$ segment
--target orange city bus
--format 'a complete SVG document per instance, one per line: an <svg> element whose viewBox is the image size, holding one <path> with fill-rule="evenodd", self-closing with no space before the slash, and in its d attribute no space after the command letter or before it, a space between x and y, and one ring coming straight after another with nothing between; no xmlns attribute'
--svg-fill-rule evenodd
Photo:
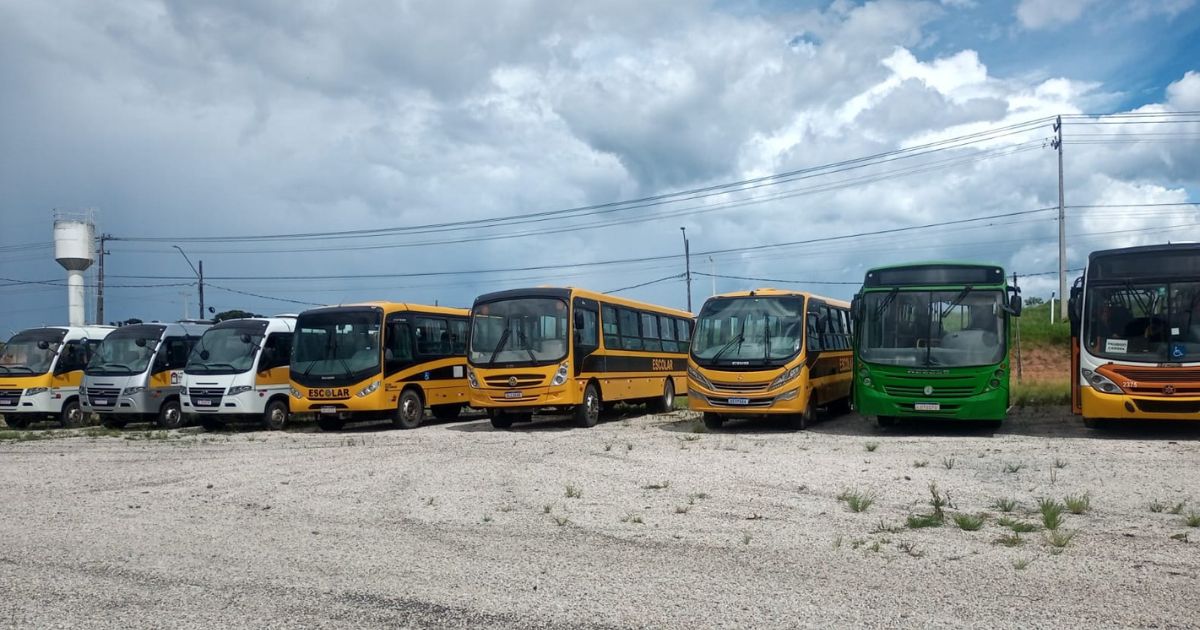
<svg viewBox="0 0 1200 630"><path fill-rule="evenodd" d="M530 421L535 410L571 411L577 426L588 427L596 425L602 407L620 401L646 402L655 413L674 407L675 392L685 389L686 360L693 319L689 312L576 288L552 288L542 287L495 292L477 297L471 312L471 333L467 356L471 406L487 410L494 428L509 428L513 422Z"/></svg>

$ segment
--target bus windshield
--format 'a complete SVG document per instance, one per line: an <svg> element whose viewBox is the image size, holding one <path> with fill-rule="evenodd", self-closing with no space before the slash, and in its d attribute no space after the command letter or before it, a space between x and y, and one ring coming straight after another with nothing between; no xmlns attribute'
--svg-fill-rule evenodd
<svg viewBox="0 0 1200 630"><path fill-rule="evenodd" d="M373 310L304 313L297 319L294 350L290 371L303 377L338 377L353 380L381 371L381 348L380 341L381 313Z"/></svg>
<svg viewBox="0 0 1200 630"><path fill-rule="evenodd" d="M1083 342L1090 353L1096 356L1123 360L1163 362L1200 361L1200 282L1152 282L1090 287L1085 298L1088 308L1084 323Z"/></svg>
<svg viewBox="0 0 1200 630"><path fill-rule="evenodd" d="M958 290L942 291L883 291L866 293L863 298L863 316L859 334L859 356L864 361L891 365L929 367L961 367L994 365L1003 361L1006 351L1004 292L995 289L977 290L966 287Z"/></svg>
<svg viewBox="0 0 1200 630"><path fill-rule="evenodd" d="M16 334L6 343L0 355L0 374L9 375L40 375L49 371L66 332L61 329L27 330Z"/></svg>
<svg viewBox="0 0 1200 630"><path fill-rule="evenodd" d="M165 327L147 326L138 326L119 329L106 337L92 357L85 371L86 374L108 376L140 374L147 369L153 357L163 331Z"/></svg>
<svg viewBox="0 0 1200 630"><path fill-rule="evenodd" d="M473 313L468 358L471 363L481 365L525 363L529 364L548 363L562 360L568 353L568 327L567 304L558 298L520 298L477 305Z"/></svg>
<svg viewBox="0 0 1200 630"><path fill-rule="evenodd" d="M786 361L798 353L802 342L803 321L802 317L804 302L802 297L748 297L710 299L701 310L692 344L692 356L700 365L732 364L772 364Z"/></svg>
<svg viewBox="0 0 1200 630"><path fill-rule="evenodd" d="M189 374L232 374L246 372L252 368L257 352L262 345L265 322L261 326L249 327L226 327L212 328L205 332L190 354L185 370Z"/></svg>

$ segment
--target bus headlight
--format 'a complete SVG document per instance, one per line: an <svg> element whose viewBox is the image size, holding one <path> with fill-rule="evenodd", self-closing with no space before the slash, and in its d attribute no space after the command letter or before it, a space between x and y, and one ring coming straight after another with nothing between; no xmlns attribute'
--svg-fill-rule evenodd
<svg viewBox="0 0 1200 630"><path fill-rule="evenodd" d="M50 390L46 387L38 387L36 388L30 388L25 390L24 395L31 396L47 392Z"/></svg>
<svg viewBox="0 0 1200 630"><path fill-rule="evenodd" d="M768 389L773 389L783 385L785 383L797 377L803 366L796 366L775 378L769 385Z"/></svg>
<svg viewBox="0 0 1200 630"><path fill-rule="evenodd" d="M127 387L123 389L121 395L124 396L128 396L138 394L144 392L147 388L143 386L136 386L134 387Z"/></svg>
<svg viewBox="0 0 1200 630"><path fill-rule="evenodd" d="M1122 390L1108 378L1091 370L1085 368L1080 370L1084 380L1090 384L1094 388L1107 393L1120 393Z"/></svg>
<svg viewBox="0 0 1200 630"><path fill-rule="evenodd" d="M303 393L295 387L289 385L289 392L292 397L298 399L303 399Z"/></svg>
<svg viewBox="0 0 1200 630"><path fill-rule="evenodd" d="M865 380L869 378L870 372L868 368L864 366L865 367L861 367L858 371L858 375L861 379Z"/></svg>
<svg viewBox="0 0 1200 630"><path fill-rule="evenodd" d="M551 382L551 386L561 386L567 381L569 370L569 362L564 361L559 366Z"/></svg>
<svg viewBox="0 0 1200 630"><path fill-rule="evenodd" d="M795 399L799 396L800 392L800 388L797 388L780 395L774 399L776 402L787 401Z"/></svg>
<svg viewBox="0 0 1200 630"><path fill-rule="evenodd" d="M240 386L233 386L228 389L227 395L234 396L246 392L253 390L253 386L245 385Z"/></svg>
<svg viewBox="0 0 1200 630"><path fill-rule="evenodd" d="M375 380L370 384L359 391L356 395L358 397L364 397L368 396L373 393L380 387L381 381L379 380Z"/></svg>
<svg viewBox="0 0 1200 630"><path fill-rule="evenodd" d="M705 388L712 390L714 389L712 383L697 370L690 365L688 368L688 377Z"/></svg>
<svg viewBox="0 0 1200 630"><path fill-rule="evenodd" d="M468 383L471 388L479 388L479 383L477 377L475 373L472 369L468 368L467 371L467 377Z"/></svg>

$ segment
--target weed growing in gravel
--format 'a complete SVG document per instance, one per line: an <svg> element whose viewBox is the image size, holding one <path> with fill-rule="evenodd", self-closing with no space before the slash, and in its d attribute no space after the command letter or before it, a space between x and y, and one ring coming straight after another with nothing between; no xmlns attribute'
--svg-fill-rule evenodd
<svg viewBox="0 0 1200 630"><path fill-rule="evenodd" d="M1040 528L1036 524L1007 517L1002 517L996 522L1001 526L1010 528L1014 533L1027 533L1036 531Z"/></svg>
<svg viewBox="0 0 1200 630"><path fill-rule="evenodd" d="M1011 534L1003 534L994 541L994 543L1000 545L1008 547L1015 547L1024 544L1024 539L1021 538L1019 534L1015 532Z"/></svg>
<svg viewBox="0 0 1200 630"><path fill-rule="evenodd" d="M982 528L985 520L982 516L965 514L955 514L952 519L960 529L966 531L976 531Z"/></svg>
<svg viewBox="0 0 1200 630"><path fill-rule="evenodd" d="M643 524L643 516L630 512L621 517L621 522L637 524Z"/></svg>
<svg viewBox="0 0 1200 630"><path fill-rule="evenodd" d="M580 487L570 484L566 484L565 489L565 494L566 498L582 498L582 490Z"/></svg>
<svg viewBox="0 0 1200 630"><path fill-rule="evenodd" d="M908 515L906 519L906 524L908 528L913 529L936 527L941 527L943 524L943 520L932 514L923 514L921 515Z"/></svg>
<svg viewBox="0 0 1200 630"><path fill-rule="evenodd" d="M607 452L611 451L614 444L610 442L606 442L603 447L604 451Z"/></svg>
<svg viewBox="0 0 1200 630"><path fill-rule="evenodd" d="M903 531L903 527L898 525L889 525L881 518L875 527L871 532L872 534L887 533L898 533Z"/></svg>
<svg viewBox="0 0 1200 630"><path fill-rule="evenodd" d="M1014 511L1019 505L1015 499L1011 498L1001 498L995 500L992 504L993 508L1001 512L1010 513Z"/></svg>
<svg viewBox="0 0 1200 630"><path fill-rule="evenodd" d="M744 532L742 536L741 543L744 545L749 545L753 537L748 532Z"/></svg>
<svg viewBox="0 0 1200 630"><path fill-rule="evenodd" d="M900 541L896 543L896 547L908 555L915 558L919 558L924 556L924 552L917 549L915 543L908 541Z"/></svg>
<svg viewBox="0 0 1200 630"><path fill-rule="evenodd" d="M878 553L881 551L881 547L882 545L881 541L875 541L868 549L873 552Z"/></svg>
<svg viewBox="0 0 1200 630"><path fill-rule="evenodd" d="M923 468L928 466L928 460L917 460L913 462L913 467L918 468Z"/></svg>
<svg viewBox="0 0 1200 630"><path fill-rule="evenodd" d="M1174 534L1170 536L1171 539L1180 541L1185 543L1189 542L1189 534L1186 532Z"/></svg>
<svg viewBox="0 0 1200 630"><path fill-rule="evenodd" d="M492 520L492 516L489 514L485 514L482 518L482 522L485 523L490 523Z"/></svg>
<svg viewBox="0 0 1200 630"><path fill-rule="evenodd" d="M543 507L543 513L546 514L550 514L552 510L553 505L551 504L544 504Z"/></svg>
<svg viewBox="0 0 1200 630"><path fill-rule="evenodd" d="M1151 501L1148 507L1149 511L1153 513L1160 513L1166 511L1167 505L1156 499Z"/></svg>
<svg viewBox="0 0 1200 630"><path fill-rule="evenodd" d="M688 513L692 506L690 503L686 505L676 505L674 508L674 512L677 514L684 514Z"/></svg>
<svg viewBox="0 0 1200 630"><path fill-rule="evenodd" d="M1028 567L1032 560L1028 558L1023 557L1012 560L1012 566L1017 570L1023 570Z"/></svg>
<svg viewBox="0 0 1200 630"><path fill-rule="evenodd" d="M1170 514L1177 515L1181 514L1186 504L1186 500L1181 502L1177 503L1168 510Z"/></svg>
<svg viewBox="0 0 1200 630"><path fill-rule="evenodd" d="M872 452L876 451L879 446L879 442L868 442L863 446L867 452Z"/></svg>
<svg viewBox="0 0 1200 630"><path fill-rule="evenodd" d="M1017 473L1024 467L1024 463L1017 463L1005 463L1004 466L1003 471L1010 474Z"/></svg>
<svg viewBox="0 0 1200 630"><path fill-rule="evenodd" d="M1056 530L1064 521L1064 515L1065 507L1053 499L1041 498L1038 503L1040 512L1042 517L1042 522L1046 529L1051 530Z"/></svg>
<svg viewBox="0 0 1200 630"><path fill-rule="evenodd" d="M554 516L553 519L556 525L560 527L567 525L570 521L567 516Z"/></svg>
<svg viewBox="0 0 1200 630"><path fill-rule="evenodd" d="M873 503L875 499L874 495L856 490L845 489L842 493L838 495L837 499L846 503L850 511L857 513L865 512Z"/></svg>
<svg viewBox="0 0 1200 630"><path fill-rule="evenodd" d="M929 503L933 510L933 514L944 521L944 516L943 507L956 508L951 499L949 492L939 492L936 482L931 482L929 486L931 497Z"/></svg>
<svg viewBox="0 0 1200 630"><path fill-rule="evenodd" d="M632 442L627 442L626 445L627 451L632 451L634 447Z"/></svg>
<svg viewBox="0 0 1200 630"><path fill-rule="evenodd" d="M1078 532L1071 530L1065 530L1053 529L1046 533L1045 537L1048 544L1055 548L1061 549L1066 547Z"/></svg>
<svg viewBox="0 0 1200 630"><path fill-rule="evenodd" d="M691 442L696 441L701 439L701 436L697 434L689 434L681 437L680 439L685 442Z"/></svg>
<svg viewBox="0 0 1200 630"><path fill-rule="evenodd" d="M21 442L42 440L54 437L53 433L47 432L24 431L4 430L0 430L0 442L5 441Z"/></svg>
<svg viewBox="0 0 1200 630"><path fill-rule="evenodd" d="M942 464L945 469L950 470L954 468L956 464L955 458L951 457L943 457Z"/></svg>
<svg viewBox="0 0 1200 630"><path fill-rule="evenodd" d="M664 481L660 483L652 483L642 486L642 489L647 490L661 490L669 488L670 484L669 481Z"/></svg>
<svg viewBox="0 0 1200 630"><path fill-rule="evenodd" d="M1087 492L1081 495L1069 495L1064 498L1063 502L1070 513L1078 515L1083 514L1090 510L1090 496Z"/></svg>
<svg viewBox="0 0 1200 630"><path fill-rule="evenodd" d="M1185 518L1185 524L1189 527L1200 527L1200 513L1190 512Z"/></svg>
<svg viewBox="0 0 1200 630"><path fill-rule="evenodd" d="M1053 464L1054 468L1058 469L1062 469L1068 466L1067 462L1061 459L1056 458Z"/></svg>
<svg viewBox="0 0 1200 630"><path fill-rule="evenodd" d="M834 538L833 546L835 549L841 547L843 542L843 535L839 535Z"/></svg>

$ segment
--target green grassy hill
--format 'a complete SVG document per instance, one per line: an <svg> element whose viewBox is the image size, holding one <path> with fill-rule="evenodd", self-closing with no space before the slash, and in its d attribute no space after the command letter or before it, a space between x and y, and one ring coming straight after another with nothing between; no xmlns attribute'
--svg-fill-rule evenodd
<svg viewBox="0 0 1200 630"><path fill-rule="evenodd" d="M1014 343L1016 339L1016 327L1019 327L1021 347L1047 347L1062 348L1069 351L1070 345L1070 332L1069 323L1057 321L1057 312L1054 325L1050 323L1050 304L1041 304L1040 305L1024 308L1020 318L1014 319ZM1056 302L1055 307L1059 308Z"/></svg>

